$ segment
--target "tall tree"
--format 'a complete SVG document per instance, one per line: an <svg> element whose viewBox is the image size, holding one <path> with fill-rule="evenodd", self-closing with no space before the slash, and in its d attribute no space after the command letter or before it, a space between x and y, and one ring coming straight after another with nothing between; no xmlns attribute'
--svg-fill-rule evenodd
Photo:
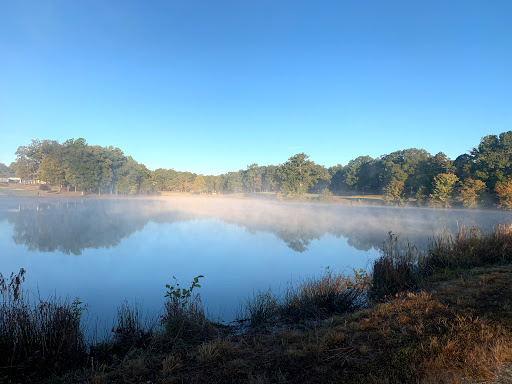
<svg viewBox="0 0 512 384"><path fill-rule="evenodd" d="M243 186L246 191L250 193L256 192L257 182L258 176L260 176L260 181L261 181L261 177L260 168L255 162L254 164L248 165L246 170L243 175ZM261 182L260 183L259 188L261 191Z"/></svg>
<svg viewBox="0 0 512 384"><path fill-rule="evenodd" d="M85 139L80 138L75 140L71 139L64 143L66 155L66 181L78 191L88 192L97 190L99 185L100 171L99 165L95 158L92 150L86 143Z"/></svg>
<svg viewBox="0 0 512 384"><path fill-rule="evenodd" d="M457 157L453 163L455 169L455 173L459 178L461 180L465 180L471 178L473 174L474 160L472 156L468 154L464 154Z"/></svg>
<svg viewBox="0 0 512 384"><path fill-rule="evenodd" d="M8 166L2 163L0 163L0 175L6 175L10 174L10 170Z"/></svg>
<svg viewBox="0 0 512 384"><path fill-rule="evenodd" d="M113 163L110 154L109 148L105 148L98 146L92 146L90 148L93 157L97 163L99 171L98 175L97 184L98 194L102 195L101 194L103 190L108 189L108 187L112 185L113 177L114 179L113 167Z"/></svg>
<svg viewBox="0 0 512 384"><path fill-rule="evenodd" d="M61 148L48 155L42 162L39 167L37 174L39 179L53 186L58 186L60 191L62 187L66 185L66 172L65 163L63 157L63 152Z"/></svg>
<svg viewBox="0 0 512 384"><path fill-rule="evenodd" d="M434 181L434 188L432 193L430 196L430 201L433 206L438 206L448 208L450 207L453 200L456 189L456 186L459 179L455 174L449 173L442 173L435 176Z"/></svg>
<svg viewBox="0 0 512 384"><path fill-rule="evenodd" d="M309 160L309 156L303 153L292 156L286 163L283 164L278 172L278 176L280 183L281 192L289 196L300 196L307 192L310 187L320 178L324 176L328 178L328 174L326 171L326 175L321 174L319 169L314 162Z"/></svg>
<svg viewBox="0 0 512 384"><path fill-rule="evenodd" d="M201 193L206 191L206 182L202 175L197 175L195 179L193 184L192 189L194 192Z"/></svg>
<svg viewBox="0 0 512 384"><path fill-rule="evenodd" d="M389 182L387 186L385 186L383 190L384 192L384 199L387 205L403 205L405 196L404 187L404 181L396 179L394 179Z"/></svg>
<svg viewBox="0 0 512 384"><path fill-rule="evenodd" d="M499 204L506 209L512 210L512 179L510 177L503 181L498 181L496 184L495 191L499 199Z"/></svg>
<svg viewBox="0 0 512 384"><path fill-rule="evenodd" d="M382 170L380 175L383 191L396 181L404 182L404 195L413 196L417 191L420 186L425 185L428 181L427 172L428 163L431 158L431 154L422 149L411 148L406 150L396 151L388 155L381 156L379 166Z"/></svg>
<svg viewBox="0 0 512 384"><path fill-rule="evenodd" d="M142 164L138 163L130 157L127 157L127 161L119 170L118 180L116 184L116 189L122 194L134 195L139 194L150 194L153 190L153 184L150 171Z"/></svg>
<svg viewBox="0 0 512 384"><path fill-rule="evenodd" d="M489 190L494 190L497 182L504 181L511 175L512 159L512 131L500 133L499 137L495 135L490 135L483 137L479 145L470 152L474 163L474 168L473 177L485 181Z"/></svg>
<svg viewBox="0 0 512 384"><path fill-rule="evenodd" d="M480 180L475 180L468 177L461 185L459 198L465 208L476 208L478 205L483 203L483 199L486 191L486 186L484 182Z"/></svg>
<svg viewBox="0 0 512 384"><path fill-rule="evenodd" d="M46 156L56 150L60 145L58 141L52 140L32 140L28 146L19 146L16 152L17 158L15 162L15 171L17 176L26 179L36 180L39 167Z"/></svg>
<svg viewBox="0 0 512 384"><path fill-rule="evenodd" d="M243 171L241 170L237 172L229 172L227 175L227 188L229 192L236 193L241 193L243 188Z"/></svg>
<svg viewBox="0 0 512 384"><path fill-rule="evenodd" d="M278 179L277 174L279 167L275 165L268 165L270 166L266 166L264 172L262 180L262 189L267 192L275 192L278 190L278 186L279 182Z"/></svg>

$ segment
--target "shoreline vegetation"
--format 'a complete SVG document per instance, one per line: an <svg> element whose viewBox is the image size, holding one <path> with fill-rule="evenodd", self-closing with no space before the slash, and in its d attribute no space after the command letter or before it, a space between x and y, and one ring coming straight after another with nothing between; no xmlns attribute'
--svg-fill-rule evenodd
<svg viewBox="0 0 512 384"><path fill-rule="evenodd" d="M18 198L41 199L46 199L50 200L57 199L138 199L195 198L224 199L271 201L289 203L349 205L358 206L381 206L404 207L429 208L440 208L436 206L421 204L417 204L415 199L410 199L399 205L391 205L386 202L384 195L330 195L324 199L321 194L307 193L302 196L285 198L281 195L274 192L240 193L220 194L171 191L159 191L149 195L101 195L70 191L59 191L51 189L40 190L38 185L10 184L0 184L0 199L13 199ZM501 206L477 206L473 209L501 210ZM454 204L453 206L441 208L446 209L466 209L460 204Z"/></svg>
<svg viewBox="0 0 512 384"><path fill-rule="evenodd" d="M343 275L327 268L323 275L304 280L280 296L270 291L259 292L241 304L237 326L222 325L208 319L200 299L201 275L196 276L190 284L174 281L161 290L167 299L159 318L147 323L141 309L124 303L119 307L110 337L100 340L86 340L84 314L88 306L77 298L71 302L56 297L32 299L23 289L25 270L0 279L0 381L8 383L171 383L423 383L470 383L492 378L495 371L512 359L512 228L501 226L488 233L482 233L475 228L463 228L454 236L441 234L432 240L429 251L421 252L411 245L401 245L392 232L369 271L356 271L351 275Z"/></svg>
<svg viewBox="0 0 512 384"><path fill-rule="evenodd" d="M410 205L448 208L456 205L468 209L480 207L484 208L496 206L512 210L512 130L498 135L488 135L482 138L478 146L452 160L441 152L433 155L422 149L412 148L397 151L374 158L367 156L360 156L344 165L338 164L327 168L312 161L306 153L298 153L279 165L267 165L249 164L248 168L217 175L208 175L162 168L153 171L124 153L119 148L90 145L82 138L65 140L62 144L55 140L33 140L28 146L20 146L16 152L16 160L8 166L0 162L0 182L3 186L0 195L5 194L5 187L15 183L22 183L37 187L38 195L83 194L126 196L163 194L175 192L218 195L242 195L263 198L273 196L279 200L334 202L377 202L389 205ZM8 193L22 193L12 189Z"/></svg>
<svg viewBox="0 0 512 384"><path fill-rule="evenodd" d="M325 203L338 204L361 205L386 205L382 195L329 196L328 199L323 200L321 194L317 194L309 193L299 198L293 198L285 199L273 192L246 193L219 194L172 191L159 191L149 195L108 195L86 194L79 192L58 191L51 188L51 187L41 190L39 185L9 184L0 184L0 198L39 198L43 199L74 198L110 199L135 198L164 198L187 197L215 198L222 199L249 199L271 201L282 201L312 203Z"/></svg>

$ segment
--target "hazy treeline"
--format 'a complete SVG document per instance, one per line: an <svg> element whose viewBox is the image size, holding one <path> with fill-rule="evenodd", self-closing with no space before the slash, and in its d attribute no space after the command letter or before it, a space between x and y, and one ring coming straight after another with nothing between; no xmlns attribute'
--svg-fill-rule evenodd
<svg viewBox="0 0 512 384"><path fill-rule="evenodd" d="M410 148L373 158L368 156L360 156L344 166L340 164L327 168L312 161L303 153L295 155L283 164L263 166L252 164L245 169L214 176L161 168L151 171L122 152L119 148L88 145L84 139L70 139L62 144L52 140L32 140L31 145L19 147L16 153L17 159L8 167L0 163L0 175L9 171L24 179L39 180L51 185L93 193L148 194L158 191L169 191L235 193L277 192L281 195L292 197L309 193L322 193L321 197L328 200L332 194L382 194L388 204L401 205L408 201L414 201L419 205L427 205L449 207L455 203L470 208L479 205L490 205L498 203L506 208L512 208L512 131L494 135L489 135L483 138L478 146L452 160L441 152L433 155L422 149Z"/></svg>
<svg viewBox="0 0 512 384"><path fill-rule="evenodd" d="M84 139L80 138L76 140L70 139L61 144L57 141L51 140L33 140L29 146L20 146L16 152L17 158L10 166L17 176L25 180L39 180L51 185L61 188L73 188L80 191L101 193L146 194L153 191L152 174L145 165L138 163L129 156L125 156L120 148L94 146L88 145Z"/></svg>
<svg viewBox="0 0 512 384"><path fill-rule="evenodd" d="M14 172L12 171L11 171L10 167L2 163L0 163L0 177L10 176L9 175Z"/></svg>
<svg viewBox="0 0 512 384"><path fill-rule="evenodd" d="M489 135L482 138L480 144L468 153L460 155L453 161L441 152L433 156L425 150L412 148L383 155L376 159L366 156L359 157L351 161L345 166L338 165L328 169L331 176L330 190L336 193L381 194L388 203L400 205L412 198L419 205L427 204L446 207L458 202L467 208L498 203L506 208L512 208L512 130L498 135Z"/></svg>

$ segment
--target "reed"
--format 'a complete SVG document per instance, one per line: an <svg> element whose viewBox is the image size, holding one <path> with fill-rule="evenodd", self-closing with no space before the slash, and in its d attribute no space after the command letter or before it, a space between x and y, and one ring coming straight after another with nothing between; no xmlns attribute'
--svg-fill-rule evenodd
<svg viewBox="0 0 512 384"><path fill-rule="evenodd" d="M77 301L71 303L67 300L61 300L53 296L45 300L38 297L31 301L28 293L23 288L22 284L25 279L25 270L21 269L17 274L12 273L8 279L0 274L0 379L11 382L21 382L43 376L60 373L85 363L87 358L86 345L81 327L81 307L77 306Z"/></svg>
<svg viewBox="0 0 512 384"><path fill-rule="evenodd" d="M458 230L457 234L453 236L449 234L440 234L433 239L429 252L430 262L433 269L448 269L467 268L506 263L512 262L512 226L504 226L500 225L489 233L483 233L474 227L469 228L463 227Z"/></svg>

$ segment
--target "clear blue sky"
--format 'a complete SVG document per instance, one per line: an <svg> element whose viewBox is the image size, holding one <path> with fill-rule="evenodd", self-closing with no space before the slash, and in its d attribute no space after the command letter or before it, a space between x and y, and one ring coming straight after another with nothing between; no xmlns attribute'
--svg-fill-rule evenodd
<svg viewBox="0 0 512 384"><path fill-rule="evenodd" d="M262 165L282 163L297 152L306 152L314 162L328 166L345 163L360 155L377 156L413 146L434 153L443 151L452 159L476 146L482 136L512 130L512 2L508 0L405 1L299 1L275 0L97 1L5 0L0 2L0 162L10 163L18 146L29 144L32 138L64 140L83 136L89 144L118 147L151 169L162 167L211 174L241 169L254 162Z"/></svg>

